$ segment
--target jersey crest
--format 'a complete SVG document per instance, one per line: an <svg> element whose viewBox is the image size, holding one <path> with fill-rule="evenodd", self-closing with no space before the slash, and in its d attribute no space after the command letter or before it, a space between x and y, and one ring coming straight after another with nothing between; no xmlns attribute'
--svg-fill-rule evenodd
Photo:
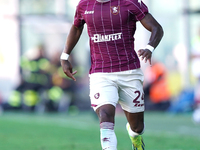
<svg viewBox="0 0 200 150"><path fill-rule="evenodd" d="M120 6L111 6L110 9L112 14L117 15L118 14L120 10Z"/></svg>

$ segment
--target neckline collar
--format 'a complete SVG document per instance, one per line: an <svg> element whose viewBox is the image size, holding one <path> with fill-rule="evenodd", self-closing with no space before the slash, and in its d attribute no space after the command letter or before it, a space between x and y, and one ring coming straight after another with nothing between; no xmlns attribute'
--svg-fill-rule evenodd
<svg viewBox="0 0 200 150"><path fill-rule="evenodd" d="M97 0L98 2L103 3L110 1L111 0Z"/></svg>

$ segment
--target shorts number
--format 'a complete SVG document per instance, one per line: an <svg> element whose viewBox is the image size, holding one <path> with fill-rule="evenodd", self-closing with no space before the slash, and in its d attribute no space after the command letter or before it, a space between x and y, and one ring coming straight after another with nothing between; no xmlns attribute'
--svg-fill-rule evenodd
<svg viewBox="0 0 200 150"><path fill-rule="evenodd" d="M136 97L133 101L133 102L135 105L133 106L138 107L140 107L144 105L144 103L142 104L141 105L139 100L138 100L141 95L140 91L135 91L134 93L138 95ZM141 99L144 100L144 94L143 92Z"/></svg>

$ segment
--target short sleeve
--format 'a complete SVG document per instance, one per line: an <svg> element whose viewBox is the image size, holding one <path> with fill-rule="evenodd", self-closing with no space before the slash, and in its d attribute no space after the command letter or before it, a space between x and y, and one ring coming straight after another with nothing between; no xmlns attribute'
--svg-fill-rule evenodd
<svg viewBox="0 0 200 150"><path fill-rule="evenodd" d="M84 25L85 23L85 21L83 17L80 5L78 5L76 9L76 10L74 18L74 26L78 27L78 28Z"/></svg>
<svg viewBox="0 0 200 150"><path fill-rule="evenodd" d="M148 7L140 0L127 0L130 2L128 7L130 12L135 15L135 19L138 21L142 20L148 12Z"/></svg>

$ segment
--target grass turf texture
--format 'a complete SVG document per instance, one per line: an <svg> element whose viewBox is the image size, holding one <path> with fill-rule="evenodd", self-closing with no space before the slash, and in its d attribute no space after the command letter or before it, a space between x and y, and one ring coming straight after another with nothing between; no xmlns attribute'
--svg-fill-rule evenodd
<svg viewBox="0 0 200 150"><path fill-rule="evenodd" d="M4 112L0 117L0 150L101 150L100 142L99 137L99 124L97 118L95 118L93 114L89 112L82 112L78 115L56 114L39 114ZM159 113L145 112L145 134L143 135L146 146L146 150L200 150L200 125L195 125L191 120L191 114L183 115L172 115L164 113ZM131 150L131 146L130 141L125 128L126 122L124 115L117 113L116 116L116 120L115 131L117 136L118 142L118 150Z"/></svg>

